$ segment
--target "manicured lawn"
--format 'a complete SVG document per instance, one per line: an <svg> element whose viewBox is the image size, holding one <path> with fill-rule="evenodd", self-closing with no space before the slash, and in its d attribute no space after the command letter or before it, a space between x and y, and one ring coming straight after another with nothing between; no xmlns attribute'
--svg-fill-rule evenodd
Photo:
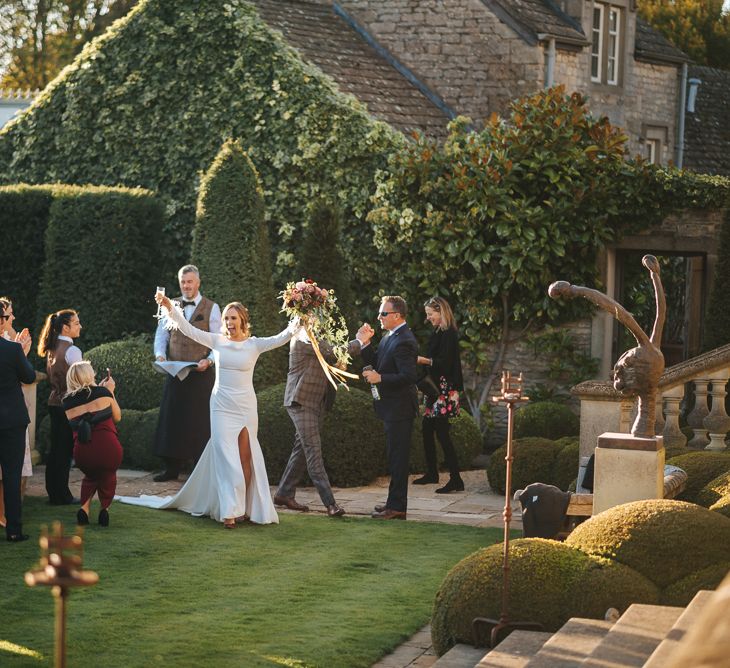
<svg viewBox="0 0 730 668"><path fill-rule="evenodd" d="M205 666L209 668L271 666L349 668L369 666L428 622L436 590L449 568L476 549L501 540L501 530L412 522L379 522L363 518L328 519L321 516L281 515L281 525L264 527L245 525L228 532L207 518L194 518L177 511L161 511L113 504L109 529L92 524L85 533L84 567L99 572L100 582L94 587L72 592L68 623L68 666L126 668ZM0 665L9 667L53 665L53 602L48 588L28 588L22 575L38 562L38 525L62 518L72 530L76 508L51 508L41 499L27 499L24 510L25 527L34 538L21 545L0 544Z"/></svg>

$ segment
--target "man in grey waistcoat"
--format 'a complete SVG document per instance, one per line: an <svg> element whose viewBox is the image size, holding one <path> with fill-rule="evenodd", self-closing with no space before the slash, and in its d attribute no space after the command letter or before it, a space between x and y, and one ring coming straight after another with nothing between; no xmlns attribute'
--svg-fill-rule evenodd
<svg viewBox="0 0 730 668"><path fill-rule="evenodd" d="M327 379L304 330L290 341L289 366L284 403L295 427L295 439L291 455L274 498L274 504L298 511L308 511L309 507L295 501L296 488L307 471L320 496L329 517L340 517L346 513L335 501L323 461L320 431L326 413L333 405L336 391ZM320 341L320 349L327 361L333 361L331 347Z"/></svg>

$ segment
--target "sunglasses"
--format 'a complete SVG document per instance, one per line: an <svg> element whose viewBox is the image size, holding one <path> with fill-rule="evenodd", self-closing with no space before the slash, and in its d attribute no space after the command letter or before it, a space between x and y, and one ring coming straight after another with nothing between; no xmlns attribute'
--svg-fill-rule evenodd
<svg viewBox="0 0 730 668"><path fill-rule="evenodd" d="M394 314L399 312L392 311L388 312L389 311L380 311L379 314L380 317L386 317L389 315Z"/></svg>

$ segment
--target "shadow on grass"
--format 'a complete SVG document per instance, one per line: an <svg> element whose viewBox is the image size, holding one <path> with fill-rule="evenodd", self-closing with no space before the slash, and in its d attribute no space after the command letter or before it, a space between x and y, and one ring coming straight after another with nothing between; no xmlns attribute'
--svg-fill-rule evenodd
<svg viewBox="0 0 730 668"><path fill-rule="evenodd" d="M281 525L241 525L233 532L206 518L194 518L178 511L163 511L113 504L109 529L92 524L85 532L84 567L99 572L100 582L94 587L73 592L68 609L68 665L112 668L209 666L213 668L270 666L353 668L371 665L429 621L434 596L446 572L459 560L479 548L501 540L501 530L416 522L377 522L363 518L328 519L322 516L280 515ZM50 507L41 499L29 498L24 505L24 524L33 539L22 544L0 543L0 666L50 666L53 662L53 603L48 589L30 589L23 583L23 574L37 563L39 526L59 519L73 531L76 507Z"/></svg>

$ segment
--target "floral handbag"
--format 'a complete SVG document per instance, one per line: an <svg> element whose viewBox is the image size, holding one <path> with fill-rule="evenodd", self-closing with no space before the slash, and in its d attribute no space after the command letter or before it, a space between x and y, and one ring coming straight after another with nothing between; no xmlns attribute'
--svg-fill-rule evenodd
<svg viewBox="0 0 730 668"><path fill-rule="evenodd" d="M440 392L434 401L427 396L424 396L424 417L430 418L441 417L445 417L450 418L459 416L460 410L460 404L459 391L451 387L445 377L441 376L439 383L439 388Z"/></svg>

